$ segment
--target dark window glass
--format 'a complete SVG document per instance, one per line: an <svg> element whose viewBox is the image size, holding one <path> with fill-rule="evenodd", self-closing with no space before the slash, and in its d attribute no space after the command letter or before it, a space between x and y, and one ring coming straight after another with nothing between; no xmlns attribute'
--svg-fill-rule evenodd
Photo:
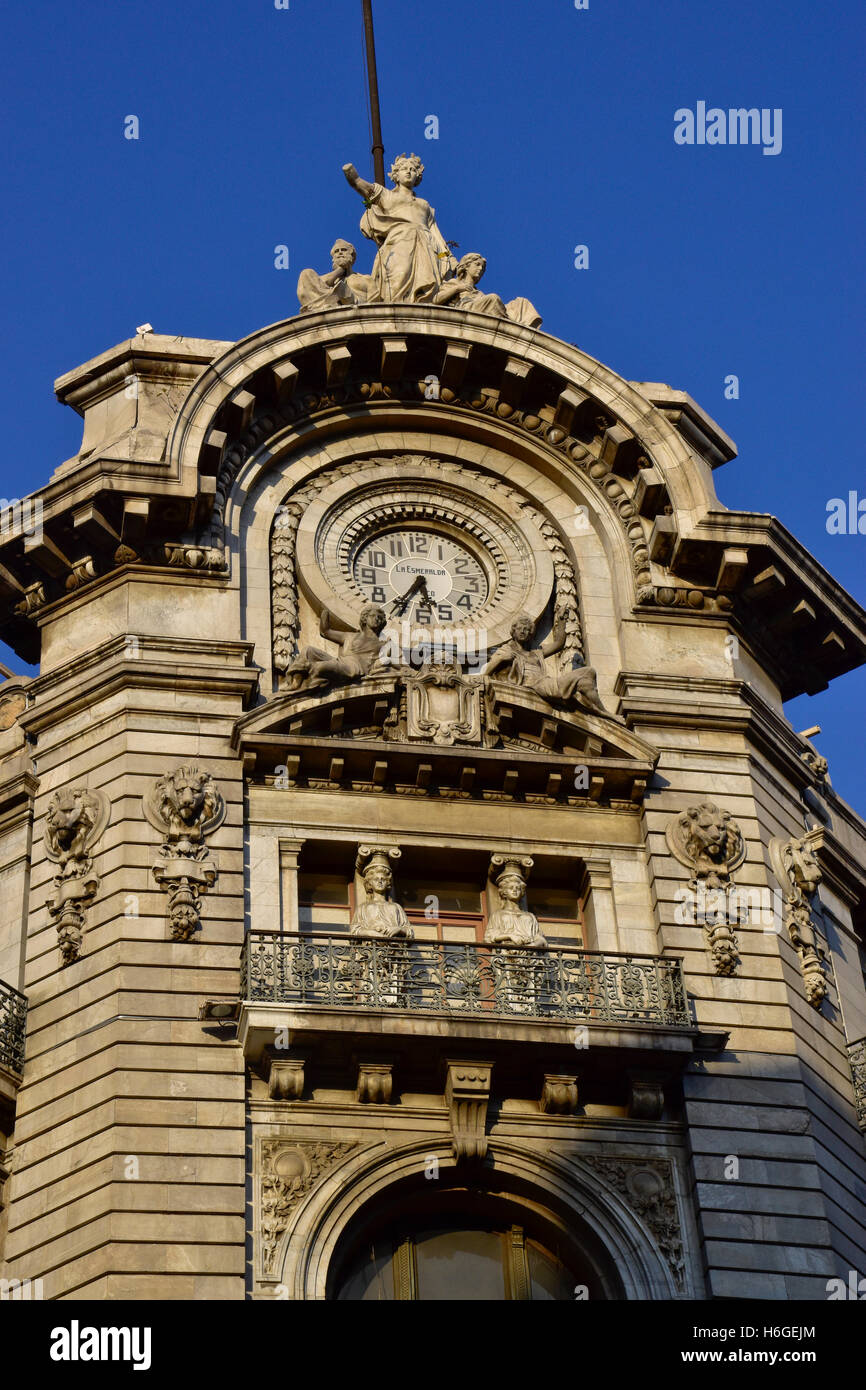
<svg viewBox="0 0 866 1390"><path fill-rule="evenodd" d="M301 872L298 877L298 902L308 906L313 904L346 906L348 902L348 885L345 879L335 875Z"/></svg>
<svg viewBox="0 0 866 1390"><path fill-rule="evenodd" d="M418 1235L415 1240L418 1298L423 1301L446 1300L472 1300L503 1301L505 1294L503 1259L503 1243L500 1235L486 1231L442 1231Z"/></svg>
<svg viewBox="0 0 866 1390"><path fill-rule="evenodd" d="M508 1232L487 1228L466 1229L443 1226L407 1234L405 1228L367 1242L344 1272L336 1297L342 1301L449 1301L511 1301L528 1297L538 1301L572 1301L578 1281L560 1259L535 1241L527 1240L521 1227L512 1227Z"/></svg>
<svg viewBox="0 0 866 1390"><path fill-rule="evenodd" d="M439 899L439 913L444 914L452 912L477 914L481 912L481 890L477 884L451 880L442 880L437 877L432 880L399 880L398 896L407 913L411 910L419 910L423 912L428 905L426 901L432 894Z"/></svg>

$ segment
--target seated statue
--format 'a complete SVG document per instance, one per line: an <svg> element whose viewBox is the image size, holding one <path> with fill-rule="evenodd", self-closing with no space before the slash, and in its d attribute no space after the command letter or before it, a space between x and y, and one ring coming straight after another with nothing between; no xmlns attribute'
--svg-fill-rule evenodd
<svg viewBox="0 0 866 1390"><path fill-rule="evenodd" d="M436 303L510 319L530 327L538 327L543 320L529 300L521 297L505 303L494 293L485 293L477 289L477 284L486 270L487 260L478 253L466 253L459 262L453 277L443 282L433 298Z"/></svg>
<svg viewBox="0 0 866 1390"><path fill-rule="evenodd" d="M313 689L333 684L353 682L375 672L394 670L380 658L384 644L379 636L388 622L385 611L376 605L367 605L361 610L358 631L346 633L332 629L330 611L323 608L320 619L320 634L340 647L340 655L335 656L309 646L287 669L290 690Z"/></svg>
<svg viewBox="0 0 866 1390"><path fill-rule="evenodd" d="M393 877L388 861L389 851L360 846L355 869L361 870L366 900L357 906L350 924L351 936L411 940L415 937L403 908L398 903L391 901L389 895L393 887ZM396 858L400 851L391 851L392 856ZM365 858L368 862L363 868Z"/></svg>
<svg viewBox="0 0 866 1390"><path fill-rule="evenodd" d="M339 238L331 249L332 271L320 274L310 268L302 270L298 281L297 292L301 312L311 312L355 305L366 302L370 276L352 273L357 254L353 244Z"/></svg>
<svg viewBox="0 0 866 1390"><path fill-rule="evenodd" d="M502 679L532 691L546 700L575 705L581 704L612 718L605 708L598 693L596 672L591 666L553 673L547 671L544 658L562 651L566 639L565 612L557 609L549 639L538 648L531 646L536 626L527 614L518 614L510 627L511 639L500 647L482 674L491 679L502 671Z"/></svg>
<svg viewBox="0 0 866 1390"><path fill-rule="evenodd" d="M523 872L531 867L532 859L519 860L496 855L493 861L504 860L497 874L496 885L500 900L500 908L491 914L485 934L485 942L491 945L530 948L542 948L547 946L547 941L541 931L536 917L530 912L521 910L520 904L526 891L526 880Z"/></svg>

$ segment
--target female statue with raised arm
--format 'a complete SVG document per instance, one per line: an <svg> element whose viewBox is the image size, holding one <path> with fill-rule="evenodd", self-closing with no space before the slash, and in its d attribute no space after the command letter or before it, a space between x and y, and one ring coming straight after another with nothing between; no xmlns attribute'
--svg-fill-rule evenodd
<svg viewBox="0 0 866 1390"><path fill-rule="evenodd" d="M389 172L394 187L390 189L363 179L351 163L343 165L343 172L351 186L365 199L367 209L359 225L363 234L376 243L378 248L370 278L366 302L431 302L444 279L454 271L456 263L436 223L435 212L425 200L416 196L414 189L421 181L425 167L415 154L396 156Z"/></svg>

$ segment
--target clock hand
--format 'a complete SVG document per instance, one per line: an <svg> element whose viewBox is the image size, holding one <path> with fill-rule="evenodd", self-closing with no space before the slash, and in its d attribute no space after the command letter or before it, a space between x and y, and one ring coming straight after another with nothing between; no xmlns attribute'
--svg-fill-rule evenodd
<svg viewBox="0 0 866 1390"><path fill-rule="evenodd" d="M430 608L438 605L431 598L428 592L426 578L420 575L418 583L418 589L420 597L420 606Z"/></svg>
<svg viewBox="0 0 866 1390"><path fill-rule="evenodd" d="M426 582L422 576L418 576L406 592L401 598L396 599L392 605L392 612L401 617L405 611L410 599L422 584L426 588Z"/></svg>

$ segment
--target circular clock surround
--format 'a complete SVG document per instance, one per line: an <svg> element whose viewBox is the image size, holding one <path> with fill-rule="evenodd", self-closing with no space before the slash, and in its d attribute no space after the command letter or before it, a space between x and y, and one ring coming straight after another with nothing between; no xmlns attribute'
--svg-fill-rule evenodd
<svg viewBox="0 0 866 1390"><path fill-rule="evenodd" d="M549 547L534 521L514 506L514 488L508 487L508 500L497 494L496 482L477 474L461 485L460 464L418 456L362 460L329 482L324 474L315 497L304 510L297 532L297 570L300 587L317 613L327 607L339 625L354 629L362 606L378 601L394 624L406 621L422 635L424 624L457 631L464 627L484 631L488 650L507 639L514 616L524 610L536 620L544 610L553 591L554 573ZM434 609L428 618L413 603L411 613L398 613L399 601L419 576L393 569L396 563L412 554L407 539L426 535L449 579L424 574L430 599L449 582L455 597L478 597L479 603L452 603L450 619ZM366 566L361 561L372 545L379 551L384 538L386 565ZM390 542L402 537L407 556L390 555ZM360 572L374 568L389 584L375 584ZM373 597L373 588L385 590L385 602ZM462 582L466 578L476 581L478 588ZM437 603L448 604L443 591Z"/></svg>

